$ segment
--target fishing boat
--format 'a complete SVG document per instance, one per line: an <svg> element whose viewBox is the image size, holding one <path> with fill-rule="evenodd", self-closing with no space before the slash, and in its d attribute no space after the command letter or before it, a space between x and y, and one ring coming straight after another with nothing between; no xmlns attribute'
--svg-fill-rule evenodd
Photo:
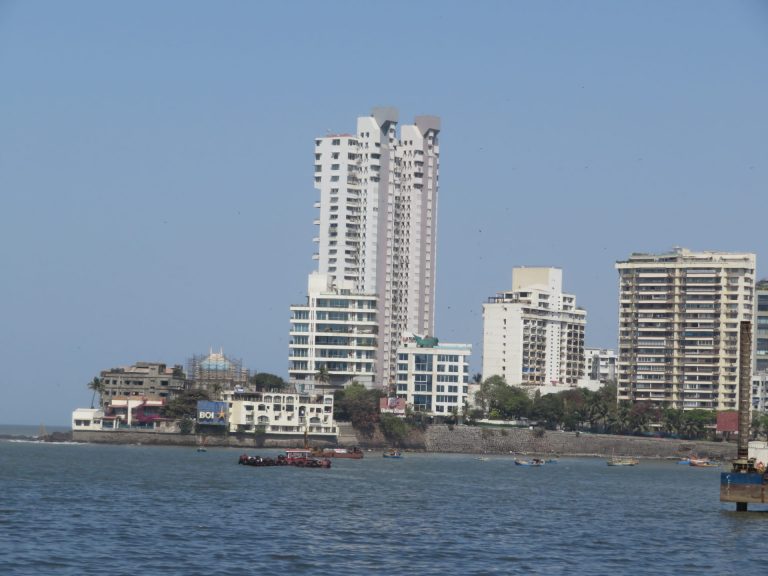
<svg viewBox="0 0 768 576"><path fill-rule="evenodd" d="M386 451L381 455L385 458L399 459L403 458L403 456L400 450L396 449L390 449Z"/></svg>
<svg viewBox="0 0 768 576"><path fill-rule="evenodd" d="M545 464L544 460L538 458L534 458L530 460L522 460L515 457L514 464L520 466L528 466L537 467L541 466Z"/></svg>
<svg viewBox="0 0 768 576"><path fill-rule="evenodd" d="M292 466L306 468L331 468L331 460L326 458L322 459L314 458L309 449L287 449L284 454L280 454L275 458L256 456L250 456L246 454L242 454L239 458L239 464L258 467L273 466Z"/></svg>

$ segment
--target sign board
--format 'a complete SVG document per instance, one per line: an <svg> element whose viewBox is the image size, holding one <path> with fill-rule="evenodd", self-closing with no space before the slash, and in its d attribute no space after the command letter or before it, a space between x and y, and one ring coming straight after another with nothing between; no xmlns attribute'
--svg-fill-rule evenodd
<svg viewBox="0 0 768 576"><path fill-rule="evenodd" d="M197 423L205 425L226 425L227 406L227 402L219 402L199 400L197 404Z"/></svg>

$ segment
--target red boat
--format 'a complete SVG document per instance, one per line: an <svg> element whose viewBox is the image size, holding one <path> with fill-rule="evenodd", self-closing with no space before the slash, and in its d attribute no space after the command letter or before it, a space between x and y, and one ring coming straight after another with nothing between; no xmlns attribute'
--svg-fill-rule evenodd
<svg viewBox="0 0 768 576"><path fill-rule="evenodd" d="M288 449L282 454L273 459L268 457L241 455L239 459L239 464L244 465L260 467L267 466L290 466L310 468L331 468L331 462L328 458L320 459L313 457L310 450L304 449Z"/></svg>

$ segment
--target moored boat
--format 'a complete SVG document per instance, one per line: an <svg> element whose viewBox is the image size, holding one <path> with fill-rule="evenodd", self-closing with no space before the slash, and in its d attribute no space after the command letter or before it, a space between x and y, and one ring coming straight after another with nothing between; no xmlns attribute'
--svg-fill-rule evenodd
<svg viewBox="0 0 768 576"><path fill-rule="evenodd" d="M316 457L329 458L363 459L364 454L359 447L354 447L349 449L345 448L321 449L317 448L312 450L312 455Z"/></svg>
<svg viewBox="0 0 768 576"><path fill-rule="evenodd" d="M400 450L396 449L391 449L386 451L381 455L385 458L401 459L403 456Z"/></svg>
<svg viewBox="0 0 768 576"><path fill-rule="evenodd" d="M514 464L520 466L529 466L536 467L544 465L545 462L541 459L537 458L533 458L532 460L522 460L515 458Z"/></svg>
<svg viewBox="0 0 768 576"><path fill-rule="evenodd" d="M246 454L242 454L239 459L239 464L258 467L275 466L291 466L307 468L331 468L331 461L326 458L320 459L313 457L310 450L304 449L287 449L284 454L280 454L276 458L256 456L250 456Z"/></svg>

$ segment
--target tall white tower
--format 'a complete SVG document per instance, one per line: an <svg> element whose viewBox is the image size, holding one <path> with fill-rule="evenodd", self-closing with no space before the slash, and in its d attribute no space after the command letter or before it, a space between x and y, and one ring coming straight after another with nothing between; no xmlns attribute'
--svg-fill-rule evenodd
<svg viewBox="0 0 768 576"><path fill-rule="evenodd" d="M434 334L436 223L439 168L439 118L431 116L416 117L414 124L402 126L399 138L397 134L398 112L392 108L374 108L370 116L358 117L356 134L336 134L317 138L315 142L315 188L320 192L319 207L317 244L318 271L329 276L333 282L349 282L358 294L374 294L378 296L379 342L377 353L378 384L386 388L394 382L395 354L404 333Z"/></svg>

